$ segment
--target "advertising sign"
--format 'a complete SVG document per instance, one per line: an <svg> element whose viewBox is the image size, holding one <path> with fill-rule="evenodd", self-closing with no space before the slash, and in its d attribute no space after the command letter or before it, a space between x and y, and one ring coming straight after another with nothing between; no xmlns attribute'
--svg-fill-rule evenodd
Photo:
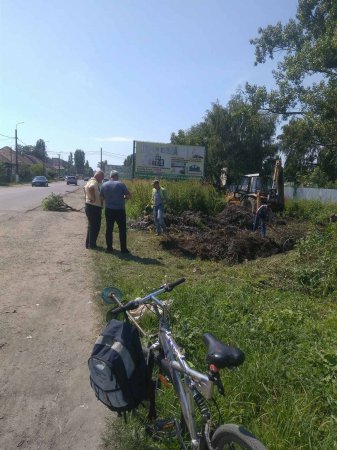
<svg viewBox="0 0 337 450"><path fill-rule="evenodd" d="M204 174L205 148L206 147L155 143L136 141L134 143L135 171L133 176L147 178L160 177L177 179L198 178L202 178Z"/></svg>

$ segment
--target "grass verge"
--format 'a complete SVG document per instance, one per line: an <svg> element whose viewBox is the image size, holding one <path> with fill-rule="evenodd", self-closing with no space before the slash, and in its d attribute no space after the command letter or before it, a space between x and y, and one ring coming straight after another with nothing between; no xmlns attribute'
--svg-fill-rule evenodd
<svg viewBox="0 0 337 450"><path fill-rule="evenodd" d="M223 341L240 347L247 356L243 366L233 373L224 372L222 377L226 394L219 402L223 422L241 424L258 436L268 449L283 450L295 449L328 450L337 449L337 354L336 343L337 327L336 296L337 230L334 223L325 231L319 231L292 252L254 261L236 267L226 267L221 263L176 257L161 249L159 238L150 233L128 231L128 246L133 255L124 256L117 251L111 255L100 253L94 254L94 261L97 272L97 289L115 285L125 293L125 301L144 295L166 282L185 276L188 281L169 294L174 300L171 312L175 337L186 353L188 360L201 370L206 369L204 346L201 339L204 332L210 331ZM104 439L104 448L114 450L161 450L178 448L172 440L160 443L149 440L144 431L144 417L138 412L125 424L111 413ZM311 283L310 269L319 271L315 283ZM114 234L114 242L118 242L118 235ZM108 311L102 307L102 315Z"/></svg>

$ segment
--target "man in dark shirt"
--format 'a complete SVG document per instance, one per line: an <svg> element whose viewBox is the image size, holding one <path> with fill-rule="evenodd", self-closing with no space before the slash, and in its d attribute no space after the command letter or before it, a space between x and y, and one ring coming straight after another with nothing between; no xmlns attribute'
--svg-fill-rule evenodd
<svg viewBox="0 0 337 450"><path fill-rule="evenodd" d="M105 203L106 233L106 244L108 253L112 253L113 249L113 231L115 222L117 222L119 230L120 248L122 253L129 253L126 243L126 223L125 200L131 198L131 194L128 190L125 184L119 181L119 176L117 171L113 170L110 174L110 180L103 184L101 190L101 196Z"/></svg>

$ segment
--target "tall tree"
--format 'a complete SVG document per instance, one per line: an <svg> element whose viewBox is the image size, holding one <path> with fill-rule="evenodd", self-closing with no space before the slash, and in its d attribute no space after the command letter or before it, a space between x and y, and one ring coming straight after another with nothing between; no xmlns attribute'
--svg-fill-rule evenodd
<svg viewBox="0 0 337 450"><path fill-rule="evenodd" d="M73 171L74 161L72 152L71 151L68 157L68 162L67 166L68 172L70 175Z"/></svg>
<svg viewBox="0 0 337 450"><path fill-rule="evenodd" d="M132 166L133 162L134 156L135 155L131 154L129 155L128 155L124 161L123 165L128 167Z"/></svg>
<svg viewBox="0 0 337 450"><path fill-rule="evenodd" d="M84 170L83 175L85 176L89 176L89 177L93 176L94 172L92 168L89 165L89 164L88 160L87 160L84 166Z"/></svg>
<svg viewBox="0 0 337 450"><path fill-rule="evenodd" d="M35 156L43 161L45 161L45 160L47 156L46 151L46 147L45 142L43 139L39 139L36 143L35 148L32 153Z"/></svg>
<svg viewBox="0 0 337 450"><path fill-rule="evenodd" d="M80 174L84 174L85 155L84 151L79 149L77 149L74 154L74 162L76 173Z"/></svg>
<svg viewBox="0 0 337 450"><path fill-rule="evenodd" d="M222 106L219 102L213 103L211 109L207 111L203 122L193 126L187 131L179 130L177 134L171 133L171 143L191 145L207 145L207 159L206 163L207 171L207 178L215 184L220 185L221 170L226 169L228 182L236 181L242 174L261 170L264 159L274 155L277 149L273 142L273 138L275 131L276 115L271 113L260 113L257 102L253 103L244 92L239 92L229 101L226 107Z"/></svg>
<svg viewBox="0 0 337 450"><path fill-rule="evenodd" d="M267 58L273 59L275 55L283 54L274 73L278 88L268 93L265 87L247 86L247 90L257 98L265 109L281 114L285 120L294 117L284 127L284 132L282 138L282 146L290 158L294 170L299 169L303 162L312 160L313 153L323 163L329 152L337 150L337 0L299 0L296 19L291 19L285 26L280 23L258 30L260 36L250 42L255 45L256 64L264 63ZM310 132L305 137L305 143L301 140L304 128ZM298 166L293 165L301 152ZM291 134L294 140L290 143L289 138Z"/></svg>

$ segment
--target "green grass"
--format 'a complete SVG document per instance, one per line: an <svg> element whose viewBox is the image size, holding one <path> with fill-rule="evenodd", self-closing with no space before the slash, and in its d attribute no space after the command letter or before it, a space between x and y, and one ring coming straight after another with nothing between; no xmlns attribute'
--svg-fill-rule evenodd
<svg viewBox="0 0 337 450"><path fill-rule="evenodd" d="M219 263L176 257L162 250L157 237L150 233L128 231L128 244L133 256L94 254L94 262L97 273L97 290L107 286L118 286L125 294L125 301L152 291L163 283L185 276L187 281L165 297L174 299L171 312L174 335L191 363L200 370L206 370L204 346L202 342L202 333L210 331L223 341L240 347L246 353L246 362L235 372L222 372L226 395L218 400L224 423L241 423L260 438L268 449L283 450L295 449L328 450L337 449L337 311L336 306L337 226L333 224L326 229L313 234L293 252L250 262L241 266L229 267ZM146 437L144 430L144 417L137 411L127 424L111 415L104 440L106 449L121 450L163 450L177 448L172 440L165 443L153 442ZM318 272L312 285L309 270ZM103 316L109 307L102 307ZM104 231L100 239L103 246ZM118 242L117 233L113 239Z"/></svg>
<svg viewBox="0 0 337 450"><path fill-rule="evenodd" d="M189 182L164 180L161 185L166 188L168 193L168 200L166 208L167 212L171 212L179 214L186 210L199 211L210 215L215 214L222 210L225 204L225 200L223 195L218 193L214 187L208 184L203 184L198 181L191 181ZM128 188L132 194L132 200L127 203L127 209L128 217L137 219L142 215L147 205L151 203L152 186L150 181L143 180L127 181Z"/></svg>

